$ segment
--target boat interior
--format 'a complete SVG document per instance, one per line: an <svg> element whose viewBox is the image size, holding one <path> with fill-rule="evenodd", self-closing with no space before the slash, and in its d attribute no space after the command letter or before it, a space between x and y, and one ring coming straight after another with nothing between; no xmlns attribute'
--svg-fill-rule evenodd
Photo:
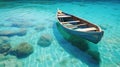
<svg viewBox="0 0 120 67"><path fill-rule="evenodd" d="M58 19L63 26L70 29L77 31L89 32L94 31L99 31L99 28L97 26L90 23L84 20L71 15L63 13L58 13L57 15Z"/></svg>

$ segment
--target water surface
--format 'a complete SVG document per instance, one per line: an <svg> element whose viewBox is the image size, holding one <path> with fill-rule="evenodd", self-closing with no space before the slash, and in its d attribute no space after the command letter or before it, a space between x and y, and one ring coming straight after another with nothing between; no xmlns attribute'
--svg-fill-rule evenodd
<svg viewBox="0 0 120 67"><path fill-rule="evenodd" d="M120 24L120 5L119 3L109 2L68 2L70 3L64 2L59 2L61 3L55 2L47 2L41 3L37 2L31 3L33 2L28 3L16 2L0 2L0 30L7 30L11 29L14 30L24 28L27 30L27 34L23 36L14 36L10 37L9 36L11 45L14 46L22 42L27 42L31 44L34 48L34 53L32 53L29 57L21 59L19 59L24 65L22 66L27 67L119 67L120 65L120 44L119 46L120 42L120 30L119 32ZM55 16L57 8L59 8L64 11L68 13L72 14L85 19L100 26L104 31L104 35L101 41L97 44L98 46L98 51L100 52L100 56L101 60L100 64L98 64L92 59L90 55L88 55L80 50L76 47L72 45L71 44L71 43L64 39L60 32L58 30L56 26L56 23L57 21ZM52 43L47 47L44 47L37 45L37 43L41 35L46 33L51 35L53 39ZM22 23L23 26L11 26L12 23Z"/></svg>

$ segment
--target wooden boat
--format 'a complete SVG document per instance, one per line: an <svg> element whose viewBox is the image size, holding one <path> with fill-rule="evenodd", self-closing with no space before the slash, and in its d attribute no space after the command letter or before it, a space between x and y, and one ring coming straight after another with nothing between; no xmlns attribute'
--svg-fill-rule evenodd
<svg viewBox="0 0 120 67"><path fill-rule="evenodd" d="M57 13L57 18L59 22L60 26L62 26L63 29L67 32L80 37L85 39L94 43L98 43L101 39L103 35L104 31L103 33L103 29L102 31L100 27L85 20L72 15L66 13L61 11L62 10L58 10Z"/></svg>

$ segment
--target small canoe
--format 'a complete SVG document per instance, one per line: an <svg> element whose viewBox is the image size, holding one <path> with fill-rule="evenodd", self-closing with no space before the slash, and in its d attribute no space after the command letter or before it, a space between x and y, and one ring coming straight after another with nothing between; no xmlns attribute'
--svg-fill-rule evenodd
<svg viewBox="0 0 120 67"><path fill-rule="evenodd" d="M59 25L63 27L62 28L67 32L80 37L85 39L94 43L98 43L101 39L103 35L104 31L103 33L103 29L102 31L100 27L85 20L77 17L73 15L71 15L61 11L62 10L58 10L57 13L57 18L59 22L57 23L61 24Z"/></svg>

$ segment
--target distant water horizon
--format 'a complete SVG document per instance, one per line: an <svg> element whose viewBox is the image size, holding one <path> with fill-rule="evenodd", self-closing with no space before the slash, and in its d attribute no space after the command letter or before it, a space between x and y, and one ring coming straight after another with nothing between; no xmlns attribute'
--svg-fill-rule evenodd
<svg viewBox="0 0 120 67"><path fill-rule="evenodd" d="M16 1L21 2L49 2L47 1L52 2L119 2L120 4L120 0L0 0L0 2L11 2L9 1L14 2L18 2Z"/></svg>

